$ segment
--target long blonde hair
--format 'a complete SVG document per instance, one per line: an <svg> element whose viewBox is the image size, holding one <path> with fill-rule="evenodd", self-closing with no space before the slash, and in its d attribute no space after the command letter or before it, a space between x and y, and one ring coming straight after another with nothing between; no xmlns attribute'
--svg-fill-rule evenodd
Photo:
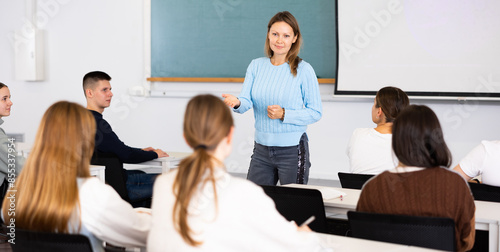
<svg viewBox="0 0 500 252"><path fill-rule="evenodd" d="M15 184L14 192L15 202L15 219L16 227L38 231L50 232L69 233L69 222L79 230L81 226L80 220L76 218L75 212L80 210L77 181L77 177L90 177L89 165L93 150L96 126L95 120L89 111L78 104L64 101L60 101L49 107L43 117L38 130L34 145L22 171ZM6 198L3 203L3 214L7 219L10 200Z"/></svg>
<svg viewBox="0 0 500 252"><path fill-rule="evenodd" d="M188 104L185 112L183 129L186 142L194 149L194 153L180 162L177 175L173 184L173 191L176 198L173 210L173 220L174 226L186 243L196 247L202 243L193 239L191 230L188 224L188 207L193 196L199 187L210 181L213 185L214 199L217 206L217 196L215 185L214 169L217 164L222 165L221 161L214 158L210 153L217 148L218 144L228 135L234 123L230 110L220 99L212 95L200 95L191 99ZM208 175L205 179L205 177L208 171Z"/></svg>
<svg viewBox="0 0 500 252"><path fill-rule="evenodd" d="M297 75L297 71L298 65L302 60L298 55L300 51L302 44L302 37L298 23L294 16L288 11L282 11L284 12L279 12L272 17L268 24L268 28L267 33L265 45L265 53L270 59L274 54L270 46L268 35L271 27L275 23L280 22L284 22L288 24L292 29L294 33L294 36L297 36L296 42L292 44L292 45L286 56L286 61L290 64L291 73L295 76Z"/></svg>

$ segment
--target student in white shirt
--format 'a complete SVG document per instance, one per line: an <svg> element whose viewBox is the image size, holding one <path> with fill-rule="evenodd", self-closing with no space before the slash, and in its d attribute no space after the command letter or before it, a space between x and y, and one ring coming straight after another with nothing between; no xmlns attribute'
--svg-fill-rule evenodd
<svg viewBox="0 0 500 252"><path fill-rule="evenodd" d="M7 226L14 219L16 228L26 229L35 231L65 233L79 233L88 236L94 251L104 251L102 244L104 240L114 245L123 246L144 247L150 227L151 219L151 214L137 212L126 202L121 199L114 189L95 178L90 176L89 166L94 147L94 136L96 131L95 120L90 111L75 103L61 101L54 104L47 110L43 117L38 130L34 145L24 167L13 188L3 202L3 216ZM15 201L15 218L9 210L9 206L13 197Z"/></svg>
<svg viewBox="0 0 500 252"><path fill-rule="evenodd" d="M182 161L176 170L158 177L154 185L152 211L153 221L147 245L148 252L166 251L320 251L319 238L306 226L299 229L294 222L289 222L278 213L273 202L260 187L249 181L231 176L225 169L223 161L231 152L234 126L230 110L220 99L212 95L199 95L190 100L185 111L184 124L184 137L188 145L194 149L193 153Z"/></svg>
<svg viewBox="0 0 500 252"><path fill-rule="evenodd" d="M469 180L477 176L481 175L482 183L494 186L500 186L500 141L482 141L481 144L476 147L464 158L460 162L454 169L456 171L463 177L467 180Z"/></svg>
<svg viewBox="0 0 500 252"><path fill-rule="evenodd" d="M351 137L346 151L350 162L350 172L364 174L377 174L393 168L397 166L398 162L397 158L393 155L391 147L392 131L392 125L394 120L403 109L409 105L409 99L405 92L398 88L394 87L384 87L377 92L372 109L372 121L378 126L375 128L359 128L354 131Z"/></svg>

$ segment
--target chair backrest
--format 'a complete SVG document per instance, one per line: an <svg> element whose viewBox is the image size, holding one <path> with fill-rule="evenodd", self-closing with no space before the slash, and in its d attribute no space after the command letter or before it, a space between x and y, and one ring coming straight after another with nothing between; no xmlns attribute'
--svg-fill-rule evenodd
<svg viewBox="0 0 500 252"><path fill-rule="evenodd" d="M358 174L348 173L338 172L338 175L342 188L358 189L362 189L362 187L366 182L368 180L374 176L376 175L368 174Z"/></svg>
<svg viewBox="0 0 500 252"><path fill-rule="evenodd" d="M126 185L127 179L127 173L123 166L123 162L119 159L117 155L113 153L107 153L103 152L95 151L91 160L91 165L100 165L105 166L105 182L109 185L114 188L121 198L129 203L134 207L143 207L150 208L152 199L151 197L146 197L133 200L129 198L127 189Z"/></svg>
<svg viewBox="0 0 500 252"><path fill-rule="evenodd" d="M91 165L100 165L105 166L105 179L107 184L114 188L121 197L123 199L128 202L130 202L126 186L126 176L125 171L123 168L123 164L116 154L103 152L95 151L91 160Z"/></svg>
<svg viewBox="0 0 500 252"><path fill-rule="evenodd" d="M484 184L474 183L469 183L470 188L472 193L475 200L487 201L496 202L500 202L500 187L493 186Z"/></svg>
<svg viewBox="0 0 500 252"><path fill-rule="evenodd" d="M16 227L14 244L10 243L13 252L30 252L34 251L41 252L56 252L60 251L83 252L92 252L92 246L89 239L85 236L77 234L64 234L40 232L25 230L17 228Z"/></svg>
<svg viewBox="0 0 500 252"><path fill-rule="evenodd" d="M276 208L280 214L284 216L288 221L294 220L299 226L310 217L315 215L315 220L308 226L314 231L323 233L327 233L327 228L325 210L321 193L320 191L313 189L294 188L290 187L276 186L261 186L269 197L275 202Z"/></svg>
<svg viewBox="0 0 500 252"><path fill-rule="evenodd" d="M394 243L430 248L451 251L455 251L455 229L453 219L449 218L413 216L371 213L348 211L348 219L353 237L372 240Z"/></svg>

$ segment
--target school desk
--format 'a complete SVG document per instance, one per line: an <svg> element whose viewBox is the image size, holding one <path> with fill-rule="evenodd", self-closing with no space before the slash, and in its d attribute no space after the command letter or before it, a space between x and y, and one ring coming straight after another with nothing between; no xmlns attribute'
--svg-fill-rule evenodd
<svg viewBox="0 0 500 252"><path fill-rule="evenodd" d="M345 195L341 197L332 198L328 199L324 199L325 210L327 218L347 220L347 211L355 211L361 190L321 186L288 184L287 186L302 188L316 189L330 193L334 190L344 193ZM489 251L496 251L500 252L499 239L500 241L500 203L481 201L475 201L476 210L475 215L475 226L476 230L484 230L489 232Z"/></svg>
<svg viewBox="0 0 500 252"><path fill-rule="evenodd" d="M163 173L167 173L171 169L176 168L181 160L185 157L191 154L186 152L167 152L169 155L169 157L164 157L155 159L137 164L130 164L124 163L124 169L131 170L141 170L147 173L157 173L155 174Z"/></svg>

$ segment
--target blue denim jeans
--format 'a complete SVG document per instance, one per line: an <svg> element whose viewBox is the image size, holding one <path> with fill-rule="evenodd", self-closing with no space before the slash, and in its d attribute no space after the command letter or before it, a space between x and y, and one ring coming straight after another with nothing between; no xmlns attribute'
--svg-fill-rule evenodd
<svg viewBox="0 0 500 252"><path fill-rule="evenodd" d="M276 185L279 179L281 185L293 183L304 184L308 183L309 169L311 165L309 158L309 152L308 139L306 133L304 133L301 138L298 145L294 146L282 147L265 146L257 143L254 144L254 150L251 158L250 167L248 171L247 179L259 185Z"/></svg>
<svg viewBox="0 0 500 252"><path fill-rule="evenodd" d="M133 201L141 199L151 198L153 190L153 185L158 174L149 174L142 171L136 170L126 170L127 176L126 186L128 194L130 200Z"/></svg>

